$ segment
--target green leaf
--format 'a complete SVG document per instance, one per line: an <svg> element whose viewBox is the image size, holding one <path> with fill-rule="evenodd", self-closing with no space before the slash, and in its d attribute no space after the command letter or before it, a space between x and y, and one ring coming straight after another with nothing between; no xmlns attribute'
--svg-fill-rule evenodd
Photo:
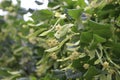
<svg viewBox="0 0 120 80"><path fill-rule="evenodd" d="M82 9L68 9L68 14L74 19L79 19L82 12Z"/></svg>
<svg viewBox="0 0 120 80"><path fill-rule="evenodd" d="M3 76L10 76L11 74L7 72L7 69L1 68L0 69L0 77Z"/></svg>
<svg viewBox="0 0 120 80"><path fill-rule="evenodd" d="M97 69L93 66L92 65L84 75L84 78L87 80L89 80L93 78L93 77L99 73Z"/></svg>
<svg viewBox="0 0 120 80"><path fill-rule="evenodd" d="M103 24L99 23L89 20L88 22L88 26L93 32L93 33L98 35L104 38L110 38L112 35L112 29L111 31L112 26L108 24Z"/></svg>
<svg viewBox="0 0 120 80"><path fill-rule="evenodd" d="M95 22L91 20L89 20L88 23L88 27L91 29L96 30L105 29L109 29L110 27L111 26L107 24L103 24Z"/></svg>
<svg viewBox="0 0 120 80"><path fill-rule="evenodd" d="M94 41L100 43L107 41L106 40L106 39L99 36L100 35L93 34Z"/></svg>
<svg viewBox="0 0 120 80"><path fill-rule="evenodd" d="M80 38L80 43L83 43L88 44L92 41L93 37L93 34L90 32L82 32Z"/></svg>
<svg viewBox="0 0 120 80"><path fill-rule="evenodd" d="M30 76L30 80L37 80L36 77L32 76Z"/></svg>
<svg viewBox="0 0 120 80"><path fill-rule="evenodd" d="M120 43L116 43L112 45L112 49L111 49L114 54L113 56L118 57L116 58L120 58Z"/></svg>
<svg viewBox="0 0 120 80"><path fill-rule="evenodd" d="M72 67L81 71L82 72L86 71L85 70L83 67L84 63L87 63L89 60L89 56L85 56L87 55L83 53L80 54L83 54L79 56L79 59L74 60L72 63Z"/></svg>
<svg viewBox="0 0 120 80"><path fill-rule="evenodd" d="M49 0L48 7L52 7L52 8L60 5L60 1L62 0Z"/></svg>
<svg viewBox="0 0 120 80"><path fill-rule="evenodd" d="M64 1L69 5L67 6L72 6L74 2L71 0L61 0Z"/></svg>
<svg viewBox="0 0 120 80"><path fill-rule="evenodd" d="M66 8L71 9L76 5L76 1L70 0L59 0L66 3L68 5L63 6Z"/></svg>
<svg viewBox="0 0 120 80"><path fill-rule="evenodd" d="M90 50L93 50L97 48L98 43L97 42L93 42L90 46Z"/></svg>
<svg viewBox="0 0 120 80"><path fill-rule="evenodd" d="M34 21L37 22L41 20L47 20L52 18L53 14L53 12L47 9L43 9L45 10L38 10L33 13L32 16L31 16Z"/></svg>
<svg viewBox="0 0 120 80"><path fill-rule="evenodd" d="M78 0L77 2L77 6L78 5L82 8L86 7L86 3L85 0Z"/></svg>

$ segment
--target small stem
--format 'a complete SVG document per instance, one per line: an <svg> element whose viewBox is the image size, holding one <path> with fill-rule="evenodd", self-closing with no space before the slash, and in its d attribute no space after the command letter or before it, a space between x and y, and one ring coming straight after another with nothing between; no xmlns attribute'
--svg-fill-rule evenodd
<svg viewBox="0 0 120 80"><path fill-rule="evenodd" d="M97 50L94 51L96 52L98 59L99 59L101 64L103 64L103 62Z"/></svg>
<svg viewBox="0 0 120 80"><path fill-rule="evenodd" d="M113 62L109 56L108 55L106 51L104 49L106 57L109 61L110 62L117 68L120 69L120 66Z"/></svg>
<svg viewBox="0 0 120 80"><path fill-rule="evenodd" d="M49 30L52 31L53 30L61 19L60 17L55 23L51 29Z"/></svg>
<svg viewBox="0 0 120 80"><path fill-rule="evenodd" d="M70 59L70 57L65 58L56 60L59 62L66 61Z"/></svg>
<svg viewBox="0 0 120 80"><path fill-rule="evenodd" d="M54 24L52 29L54 29L58 23L61 19L60 17L55 23L56 24Z"/></svg>

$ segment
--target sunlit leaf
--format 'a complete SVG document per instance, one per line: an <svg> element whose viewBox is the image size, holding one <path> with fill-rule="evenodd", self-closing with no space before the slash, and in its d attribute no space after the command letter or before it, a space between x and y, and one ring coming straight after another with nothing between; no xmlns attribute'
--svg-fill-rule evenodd
<svg viewBox="0 0 120 80"><path fill-rule="evenodd" d="M39 22L41 20L51 19L53 15L53 12L47 9L43 9L45 10L38 10L33 13L31 17L32 17L32 18L35 22Z"/></svg>
<svg viewBox="0 0 120 80"><path fill-rule="evenodd" d="M82 12L82 9L68 9L68 14L74 19L79 19Z"/></svg>
<svg viewBox="0 0 120 80"><path fill-rule="evenodd" d="M103 24L92 21L88 21L88 26L93 32L94 33L104 38L110 38L112 35L112 29L111 31L112 26L108 24Z"/></svg>

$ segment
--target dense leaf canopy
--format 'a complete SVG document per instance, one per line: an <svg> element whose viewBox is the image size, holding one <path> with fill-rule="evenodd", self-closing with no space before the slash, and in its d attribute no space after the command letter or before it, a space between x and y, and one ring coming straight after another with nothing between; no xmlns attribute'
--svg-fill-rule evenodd
<svg viewBox="0 0 120 80"><path fill-rule="evenodd" d="M120 0L88 0L88 4L83 0L49 0L48 7L47 9L37 10L26 10L20 7L20 0L17 0L17 5L13 5L10 0L3 0L0 4L0 9L8 12L8 14L0 17L0 80L120 80ZM23 15L30 11L32 14L32 21L24 21ZM42 5L43 3L36 1L37 5Z"/></svg>

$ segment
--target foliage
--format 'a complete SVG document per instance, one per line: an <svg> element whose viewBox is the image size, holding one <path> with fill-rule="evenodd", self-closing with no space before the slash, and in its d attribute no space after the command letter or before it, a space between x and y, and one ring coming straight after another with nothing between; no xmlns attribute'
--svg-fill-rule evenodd
<svg viewBox="0 0 120 80"><path fill-rule="evenodd" d="M18 6L10 5L11 1L8 5L8 1L2 0L5 5L1 4L0 7L4 10L9 11L9 14L0 18L3 22L1 23L0 34L0 53L1 51L0 58L0 76L1 80L25 80L70 80L68 79L75 80L120 80L120 49L120 13L119 15L120 9L120 4L119 0L90 0L88 5L84 0L49 0L48 9L41 10L37 10L32 13L32 17L33 21L29 21L25 22L22 17L23 14L28 12ZM3 21L3 17L5 18ZM17 3L20 4L20 2Z"/></svg>

